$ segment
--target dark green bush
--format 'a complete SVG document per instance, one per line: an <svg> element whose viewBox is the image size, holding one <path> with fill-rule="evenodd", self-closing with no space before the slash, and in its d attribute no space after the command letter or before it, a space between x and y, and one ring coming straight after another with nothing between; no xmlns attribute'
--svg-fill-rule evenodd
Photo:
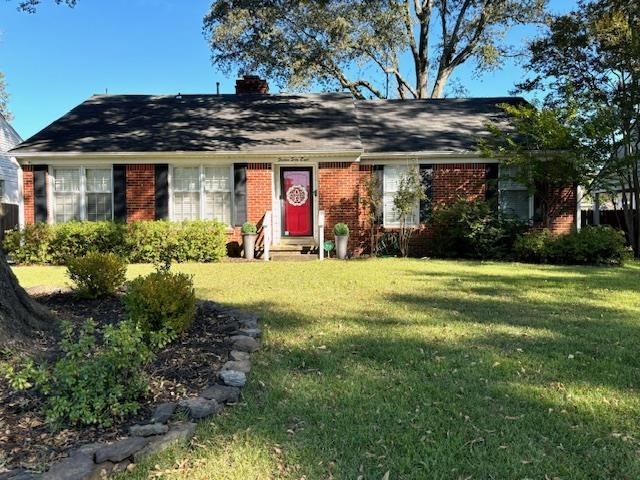
<svg viewBox="0 0 640 480"><path fill-rule="evenodd" d="M531 262L559 264L622 265L629 254L623 233L608 226L599 226L597 227L586 227L578 231L563 235L554 236L547 231L533 232L524 235L517 241L515 251L518 260Z"/></svg>
<svg viewBox="0 0 640 480"><path fill-rule="evenodd" d="M124 283L126 279L127 264L114 253L90 252L81 257L70 259L67 264L67 275L75 284L74 290L81 296L87 298L100 298L114 294Z"/></svg>
<svg viewBox="0 0 640 480"><path fill-rule="evenodd" d="M143 370L154 355L144 342L142 331L130 321L122 322L116 326L106 326L100 333L92 320L87 320L77 334L69 322L63 322L64 335L59 345L64 355L52 365L35 366L32 362L27 362L19 372L9 371L6 375L13 388L20 389L29 388L33 385L46 396L45 411L47 421L57 427L74 424L109 426L115 421L139 410L139 400L148 390L148 380ZM97 340L102 337L102 344Z"/></svg>
<svg viewBox="0 0 640 480"><path fill-rule="evenodd" d="M12 256L18 263L45 263L66 264L68 258L80 257L91 251L107 253L115 253L131 263L159 263L167 260L207 262L218 261L226 254L226 227L218 221L190 221L179 223L174 223L163 221L144 221L125 224L110 222L71 222L54 225L40 224L26 226L23 231L9 232L3 244L6 253Z"/></svg>
<svg viewBox="0 0 640 480"><path fill-rule="evenodd" d="M144 277L139 277L130 282L123 300L127 311L131 319L147 334L166 331L171 335L178 335L187 330L195 318L196 308L196 300L192 279L188 274L163 271L156 271Z"/></svg>
<svg viewBox="0 0 640 480"><path fill-rule="evenodd" d="M469 201L461 199L452 204L435 208L432 218L432 225L434 234L431 245L432 253L437 256L452 258L498 259L507 258L511 253L517 236L524 231L525 225L516 219L509 217L500 217L485 201Z"/></svg>
<svg viewBox="0 0 640 480"><path fill-rule="evenodd" d="M514 245L514 253L517 260L530 263L546 263L548 260L549 251L549 246L554 239L553 234L547 229L526 232L517 238Z"/></svg>
<svg viewBox="0 0 640 480"><path fill-rule="evenodd" d="M586 227L578 231L565 235L560 236L550 245L549 260L554 263L573 264L622 265L629 254L623 232L608 226Z"/></svg>

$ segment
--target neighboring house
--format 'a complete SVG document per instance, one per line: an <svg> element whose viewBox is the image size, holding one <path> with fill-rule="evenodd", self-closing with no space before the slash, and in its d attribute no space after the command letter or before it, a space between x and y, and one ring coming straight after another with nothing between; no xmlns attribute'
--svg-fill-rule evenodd
<svg viewBox="0 0 640 480"><path fill-rule="evenodd" d="M7 153L10 150L22 141L20 137L4 117L0 113L0 241L3 237L4 231L17 227L20 222L19 216L20 212L20 167L15 158Z"/></svg>
<svg viewBox="0 0 640 480"><path fill-rule="evenodd" d="M237 95L179 95L175 96L113 95L92 97L11 151L23 166L25 223L86 220L217 219L229 225L229 241L240 241L239 226L246 220L261 224L267 211L272 213L272 245L315 243L318 238L318 214L325 211L325 236L332 239L332 226L343 221L351 228L350 248L357 253L367 248L369 229L359 202L367 176L380 175L384 191L383 226L389 230L399 226L391 201L402 172L415 165L423 172L431 205L447 204L459 198L484 199L498 194L499 167L495 160L482 158L475 148L478 137L486 134L485 123L506 120L497 103L523 101L517 98L355 101L347 94L268 95L250 93L267 90L266 83L252 76L237 81ZM532 218L534 205L527 192L509 185L499 193L503 206L518 205L513 211L528 219ZM558 232L569 230L576 220L576 190L571 188L561 192L566 199L551 228ZM429 209L416 205L415 224L423 224ZM428 236L428 224L420 228ZM424 244L417 235L416 246Z"/></svg>

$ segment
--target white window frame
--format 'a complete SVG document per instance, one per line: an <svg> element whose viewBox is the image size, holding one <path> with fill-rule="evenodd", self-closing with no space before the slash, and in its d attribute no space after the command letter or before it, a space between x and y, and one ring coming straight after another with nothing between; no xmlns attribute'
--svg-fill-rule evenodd
<svg viewBox="0 0 640 480"><path fill-rule="evenodd" d="M389 212L396 212L393 203L393 198L397 188L391 190L390 180L387 175L390 168L398 171L398 176L397 181L399 181L401 175L411 168L419 169L417 164L404 165L386 164L383 167L383 176L382 187L383 191L382 200L383 228L400 228L400 221L397 214L393 213L393 219L389 218ZM420 215L420 203L416 202L412 216L407 219L406 226L411 227L415 227L419 225Z"/></svg>
<svg viewBox="0 0 640 480"><path fill-rule="evenodd" d="M55 173L56 170L75 170L79 172L79 182L80 188L79 192L80 214L79 221L87 221L87 193L101 193L99 192L87 192L86 183L86 174L87 170L108 170L110 177L110 185L111 207L111 218L106 221L113 221L114 217L114 194L113 169L113 165L83 165L79 166L75 165L51 165L48 171L49 180L48 185L49 194L47 195L49 205L51 205L51 216L49 221L56 224L56 213L57 207L55 185L56 178Z"/></svg>
<svg viewBox="0 0 640 480"><path fill-rule="evenodd" d="M504 167L503 165L499 165L498 184L498 207L500 212L503 213L503 198L504 192L516 192L529 191L526 185L519 183L511 179L504 179L502 176L506 174L505 170L512 170L508 167ZM531 222L533 218L534 202L534 196L530 193L528 193L528 219L520 219L527 222ZM507 213L513 215L512 211Z"/></svg>
<svg viewBox="0 0 640 480"><path fill-rule="evenodd" d="M233 164L223 164L189 164L171 165L169 175L169 217L172 221L176 221L175 210L175 168L198 168L199 180L199 194L198 219L216 220L223 221L218 219L210 219L206 218L206 205L204 200L208 192L205 187L205 176L206 168L226 168L229 173L229 186L230 202L229 223L224 223L229 227L233 227L235 206L234 183L234 168Z"/></svg>

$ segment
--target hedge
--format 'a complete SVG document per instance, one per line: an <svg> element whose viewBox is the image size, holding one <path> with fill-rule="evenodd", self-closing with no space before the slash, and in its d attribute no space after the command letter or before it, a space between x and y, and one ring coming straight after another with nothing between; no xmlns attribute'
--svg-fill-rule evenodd
<svg viewBox="0 0 640 480"><path fill-rule="evenodd" d="M514 247L516 258L521 261L538 263L586 265L622 265L626 259L630 256L630 252L626 245L624 233L609 226L588 226L578 231L574 231L568 234L555 236L547 230L529 232L518 239Z"/></svg>
<svg viewBox="0 0 640 480"><path fill-rule="evenodd" d="M81 257L90 252L115 253L130 263L156 263L168 258L174 261L216 262L226 255L226 225L216 221L186 221L179 223L163 221L140 221L127 224L112 222L70 222L53 225L44 224L28 225L21 231L17 230L6 232L3 248L16 262L26 264L66 264L66 259Z"/></svg>

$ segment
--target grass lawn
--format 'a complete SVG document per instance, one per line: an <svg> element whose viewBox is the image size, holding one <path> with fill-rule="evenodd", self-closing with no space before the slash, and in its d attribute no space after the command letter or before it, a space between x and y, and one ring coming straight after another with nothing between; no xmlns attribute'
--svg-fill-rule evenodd
<svg viewBox="0 0 640 480"><path fill-rule="evenodd" d="M178 448L136 469L128 478L147 478L152 475L181 479L382 479L388 471L388 479L533 479L640 478L640 263L617 269L539 266L512 264L384 259L375 261L190 264L176 268L194 274L198 296L260 312L264 329L264 347L253 358L254 367L241 405L225 410L222 415L200 425L192 449ZM65 284L63 269L22 267L14 269L23 285ZM131 274L149 271L149 267L133 266Z"/></svg>

